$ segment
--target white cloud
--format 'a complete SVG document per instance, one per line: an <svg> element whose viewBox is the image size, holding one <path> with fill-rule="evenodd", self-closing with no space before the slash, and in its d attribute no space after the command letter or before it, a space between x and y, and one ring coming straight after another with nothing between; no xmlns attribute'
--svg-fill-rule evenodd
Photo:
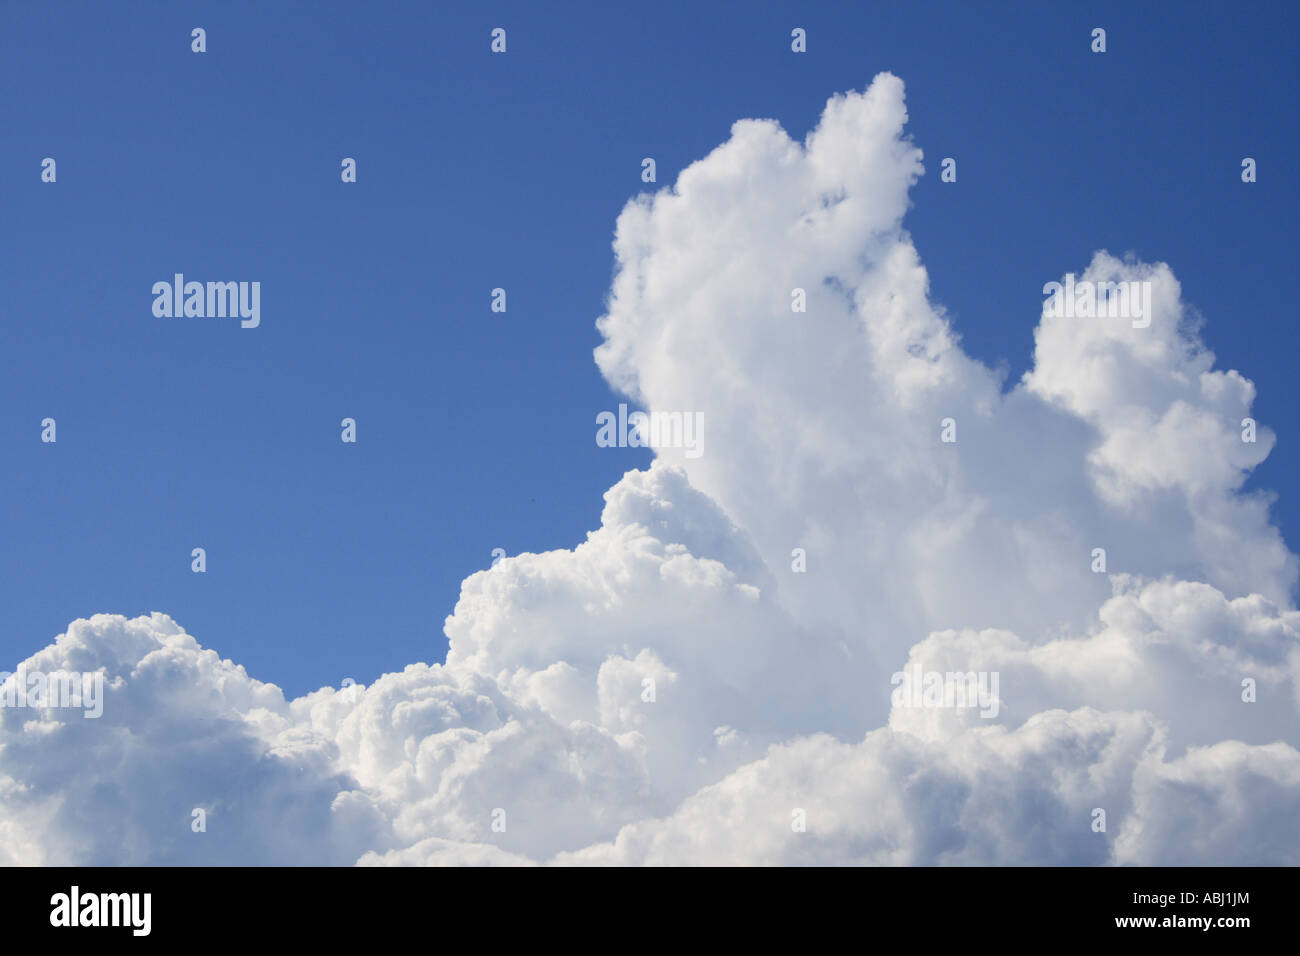
<svg viewBox="0 0 1300 956"><path fill-rule="evenodd" d="M106 673L104 717L0 708L0 863L937 863L1296 862L1300 844L1292 826L1300 791L1296 711L1300 698L1300 617L1291 604L1298 566L1267 518L1267 499L1240 490L1274 440L1239 441L1255 390L1237 371L1216 371L1170 267L1095 255L1081 279L1152 282L1154 321L1040 318L1030 373L1012 387L962 351L902 222L923 156L906 137L902 82L884 73L865 93L836 97L803 145L770 121L739 121L727 142L681 173L674 187L632 201L617 221L615 278L595 360L612 383L652 409L702 412L708 425L702 457L663 448L653 468L630 472L608 492L600 526L574 549L514 556L468 578L445 628L452 647L445 665L414 664L367 687L322 690L293 701L200 645L167 616L79 620L28 665ZM891 707L891 675L909 664L940 672L997 671L999 712ZM208 810L208 833L191 833L191 809ZM956 419L957 443L940 442L941 419ZM1095 547L1106 548L1109 575L1091 571ZM793 289L807 291L807 312L791 312ZM791 570L792 549L805 549L807 573ZM1093 809L1106 810L1107 832L1092 831ZM791 829L794 809L806 812L807 832ZM1242 701L1244 679L1254 680L1258 700Z"/></svg>

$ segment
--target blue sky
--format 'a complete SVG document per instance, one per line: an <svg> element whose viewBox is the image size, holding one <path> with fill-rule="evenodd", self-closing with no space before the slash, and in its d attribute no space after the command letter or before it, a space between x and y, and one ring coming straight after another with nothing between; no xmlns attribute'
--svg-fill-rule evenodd
<svg viewBox="0 0 1300 956"><path fill-rule="evenodd" d="M40 648L78 616L166 611L207 645L293 693L443 658L442 624L466 575L491 563L491 553L571 547L598 523L602 493L648 453L595 447L595 414L618 404L590 358L611 273L614 217L639 189L641 157L655 157L661 186L725 139L736 118L773 117L800 138L816 121L827 98L891 69L906 82L911 130L927 161L907 222L942 302L973 355L1018 377L1027 366L1044 282L1086 266L1095 248L1171 263L1187 299L1205 314L1207 345L1259 386L1255 417L1278 432L1279 444L1250 485L1282 493L1275 514L1292 547L1300 530L1300 503L1287 495L1295 468L1295 317L1289 292L1298 195L1288 164L1296 155L1295 13L1190 4L1027 6L989 12L962 5L663 4L629 10L511 5L313 3L6 4L0 11L4 148L0 153L0 410L0 597L8 615L0 639L0 670ZM150 286L178 271L196 280L260 280L263 324L153 317ZM938 159L958 158L958 184L939 183ZM341 157L358 159L358 183L339 183ZM1240 183L1241 157L1258 159L1259 183ZM1108 29L1108 53L1088 52L1092 27ZM489 53L489 30L508 30L508 53ZM341 418L358 420L359 443L339 442ZM789 31L808 30L808 54L790 53ZM58 420L58 444L39 443L40 421ZM490 290L507 288L508 313L489 312ZM208 573L190 573L191 548L207 549ZM39 181L44 156L58 160L58 183ZM192 27L206 28L208 52L190 52Z"/></svg>

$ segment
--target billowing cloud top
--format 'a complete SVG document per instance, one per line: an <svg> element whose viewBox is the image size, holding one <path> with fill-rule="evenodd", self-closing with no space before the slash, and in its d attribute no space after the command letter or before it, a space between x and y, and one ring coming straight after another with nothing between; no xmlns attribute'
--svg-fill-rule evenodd
<svg viewBox="0 0 1300 956"><path fill-rule="evenodd" d="M674 187L630 201L616 224L617 269L595 359L610 382L652 411L699 413L703 454L665 447L607 492L600 528L574 549L511 557L467 579L445 629L452 647L444 665L414 664L367 687L323 689L293 701L202 646L165 615L83 619L23 665L27 671L103 673L103 717L50 707L0 707L0 863L616 864L621 863L1300 863L1299 616L1292 603L1298 566L1268 518L1268 499L1241 489L1274 440L1265 429L1243 442L1254 386L1235 371L1216 371L1169 267L1096 254L1077 282L1150 284L1149 322L1060 315L1046 307L1036 328L1032 369L1012 387L962 351L902 223L923 156L907 137L902 81L882 73L865 92L834 97L802 145L771 121L740 120L724 144L682 172ZM924 688L923 676L970 676L979 706Z"/></svg>

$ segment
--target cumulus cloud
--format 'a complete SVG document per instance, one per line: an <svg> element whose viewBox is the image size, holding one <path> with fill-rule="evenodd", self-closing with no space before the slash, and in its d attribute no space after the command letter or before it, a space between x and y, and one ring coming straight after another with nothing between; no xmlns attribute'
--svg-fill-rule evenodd
<svg viewBox="0 0 1300 956"><path fill-rule="evenodd" d="M672 187L630 201L616 223L614 276L595 360L610 383L649 409L703 414L703 455L661 447L651 468L627 473L606 495L600 526L574 548L512 557L467 578L445 627L451 649L443 664L413 664L366 687L325 688L294 701L203 646L165 615L83 619L26 663L29 669L104 673L103 718L52 708L0 708L0 863L698 864L703 863L1296 863L1300 853L1292 822L1300 805L1300 616L1292 602L1298 566L1268 518L1269 498L1241 489L1274 440L1241 441L1255 387L1236 370L1217 370L1170 266L1096 254L1079 280L1151 283L1151 322L1039 315L1029 373L1013 384L963 352L903 223L924 156L908 137L902 81L883 73L863 92L834 97L803 144L770 121L740 120L720 147L682 172ZM896 700L896 671L998 676L995 711ZM208 834L191 832L193 810L205 810Z"/></svg>

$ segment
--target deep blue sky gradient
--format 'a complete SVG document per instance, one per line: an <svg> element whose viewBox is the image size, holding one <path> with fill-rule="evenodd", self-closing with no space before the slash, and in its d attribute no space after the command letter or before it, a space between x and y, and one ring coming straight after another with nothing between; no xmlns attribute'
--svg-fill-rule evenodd
<svg viewBox="0 0 1300 956"><path fill-rule="evenodd" d="M1206 322L1208 346L1259 385L1256 415L1281 441L1250 485L1282 493L1275 511L1292 546L1300 533L1300 501L1289 492L1298 461L1294 224L1297 218L1296 5L1110 4L478 4L298 2L53 2L0 5L0 610L0 671L37 650L80 615L166 611L203 642L293 694L444 657L443 625L464 576L491 563L491 553L573 547L598 523L602 492L649 454L595 446L595 414L618 404L590 358L611 274L614 218L639 190L641 157L656 157L661 187L726 138L736 118L773 117L802 139L829 97L891 69L906 82L912 134L927 158L908 221L933 285L972 354L1018 378L1028 365L1044 282L1084 268L1097 247L1169 262ZM243 331L235 320L154 318L150 286L180 271L193 280L260 280L262 327ZM939 183L938 159L958 158L958 184ZM340 419L358 419L359 444L340 443ZM341 157L358 159L359 183L340 183ZM1241 157L1258 159L1259 183L1240 183ZM40 419L58 419L58 444L40 444ZM508 53L489 53L489 31L508 29ZM508 313L489 312L490 289L508 289ZM789 52L792 27L808 30L808 54ZM1108 29L1108 53L1089 52L1092 27ZM208 573L190 573L190 550L207 548ZM207 29L208 53L190 53L192 27ZM39 181L44 156L58 160L58 183Z"/></svg>

